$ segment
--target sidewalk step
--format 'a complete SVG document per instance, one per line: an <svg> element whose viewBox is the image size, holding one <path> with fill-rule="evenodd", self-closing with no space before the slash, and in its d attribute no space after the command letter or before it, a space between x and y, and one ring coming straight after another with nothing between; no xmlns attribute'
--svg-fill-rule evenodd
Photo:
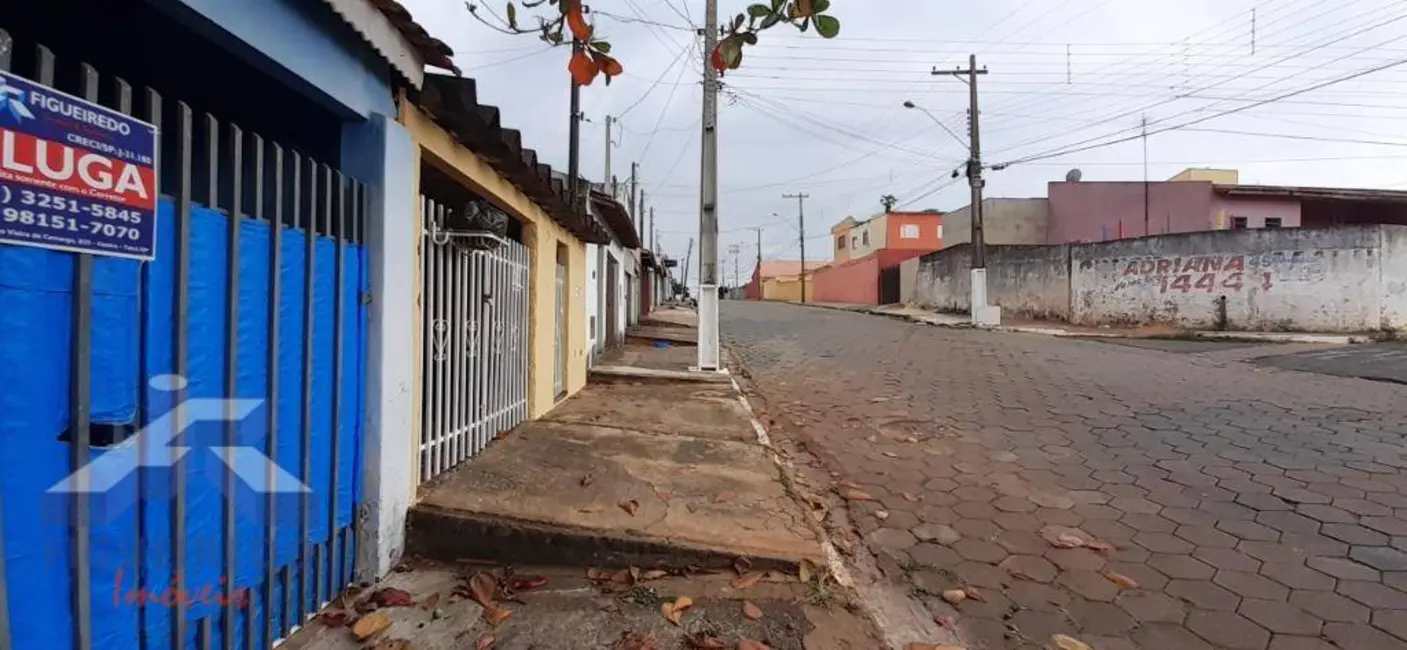
<svg viewBox="0 0 1407 650"><path fill-rule="evenodd" d="M750 558L756 567L790 570L802 560L824 561L819 539L806 522L806 515L783 487L778 470L764 447L716 432L701 431L701 435L678 435L568 422L537 421L523 425L469 463L422 489L422 500L410 511L408 551L436 559L489 558L504 562L561 565L728 568L738 556ZM628 427L629 414L613 424Z"/></svg>

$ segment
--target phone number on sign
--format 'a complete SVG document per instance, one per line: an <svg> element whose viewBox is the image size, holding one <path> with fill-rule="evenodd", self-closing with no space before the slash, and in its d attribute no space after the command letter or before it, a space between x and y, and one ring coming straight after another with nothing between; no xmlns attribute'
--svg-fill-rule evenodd
<svg viewBox="0 0 1407 650"><path fill-rule="evenodd" d="M94 202L86 202L63 196L57 196L25 189L13 190L7 187L0 189L0 202L7 204L17 203L23 206L29 206L49 212L53 218L59 218L65 213L75 215L86 215L96 218L122 222L133 225L140 225L144 219L141 211L121 208ZM14 222L6 212L5 221Z"/></svg>
<svg viewBox="0 0 1407 650"><path fill-rule="evenodd" d="M106 237L138 241L141 237L141 231L136 228L97 221L92 221L81 224L78 219L60 214L54 214L5 206L0 212L0 223L16 223L27 226L39 226L58 231L85 232Z"/></svg>

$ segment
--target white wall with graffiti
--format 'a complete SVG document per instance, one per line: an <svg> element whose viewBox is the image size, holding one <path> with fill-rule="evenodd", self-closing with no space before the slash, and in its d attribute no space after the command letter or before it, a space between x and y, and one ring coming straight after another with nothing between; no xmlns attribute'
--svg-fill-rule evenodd
<svg viewBox="0 0 1407 650"><path fill-rule="evenodd" d="M1299 229L1215 231L1073 246L1071 254L1071 322L1082 325L1134 325L1157 323L1195 329L1350 332L1383 329L1382 230L1377 226L1324 229ZM1404 327L1407 323L1400 319L1385 326Z"/></svg>
<svg viewBox="0 0 1407 650"><path fill-rule="evenodd" d="M1295 228L1210 231L1048 247L988 247L989 297L1009 315L1061 320L1084 326L1123 327L1162 324L1181 329L1251 331L1366 332L1384 330L1407 331L1407 227L1370 225L1315 229ZM917 261L915 281L903 291L905 303L952 312L966 310L968 260L965 247L925 255Z"/></svg>

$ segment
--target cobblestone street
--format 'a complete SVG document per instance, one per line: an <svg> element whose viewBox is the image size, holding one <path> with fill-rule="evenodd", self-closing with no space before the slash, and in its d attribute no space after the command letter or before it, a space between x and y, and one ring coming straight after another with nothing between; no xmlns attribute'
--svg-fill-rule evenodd
<svg viewBox="0 0 1407 650"><path fill-rule="evenodd" d="M1099 650L1260 650L1407 649L1407 389L1400 385L1276 369L1246 362L1255 357L1310 349L1303 346L1231 346L1204 352L1182 353L1090 341L939 328L875 316L784 304L723 302L723 336L731 352L745 366L779 437L794 438L874 501L851 501L850 517L890 579L905 580L932 599L947 588L974 587L983 598L959 603L956 624L989 650L1044 647L1054 633L1068 634ZM1095 547L1064 548L1071 540L1092 542Z"/></svg>

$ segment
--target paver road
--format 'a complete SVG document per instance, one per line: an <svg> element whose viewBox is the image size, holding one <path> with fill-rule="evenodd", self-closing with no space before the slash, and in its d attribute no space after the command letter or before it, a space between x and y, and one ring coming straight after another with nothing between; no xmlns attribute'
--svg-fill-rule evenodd
<svg viewBox="0 0 1407 650"><path fill-rule="evenodd" d="M747 369L784 435L797 435L824 461L876 499L852 504L851 517L888 572L931 594L956 586L976 586L986 600L962 602L959 624L990 649L1043 647L1054 633L1069 634L1099 649L1372 650L1407 647L1407 387L1269 368L1244 361L1266 349L1244 348L1191 354L1040 336L936 328L881 317L783 304L725 302L723 338ZM1113 544L1113 551L1059 547L1060 534Z"/></svg>

